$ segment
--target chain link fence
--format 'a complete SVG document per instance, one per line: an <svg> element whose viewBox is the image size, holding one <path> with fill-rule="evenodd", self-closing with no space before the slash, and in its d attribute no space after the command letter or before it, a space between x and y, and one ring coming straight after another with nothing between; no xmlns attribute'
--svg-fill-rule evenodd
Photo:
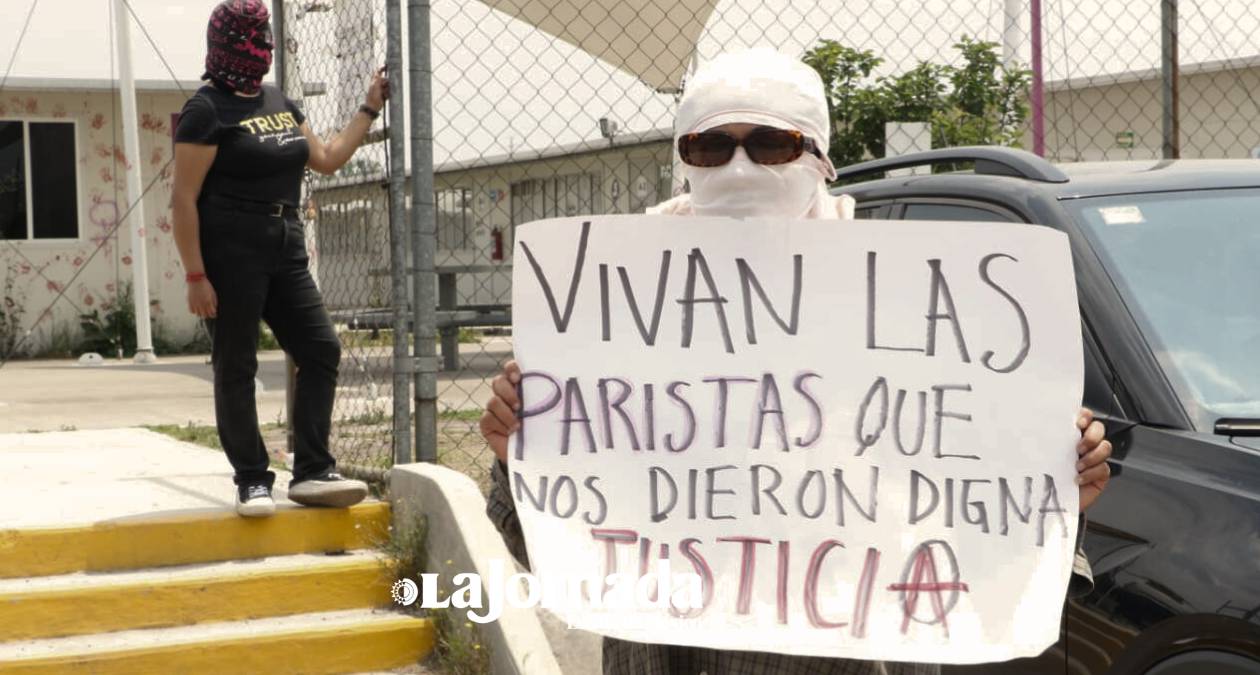
<svg viewBox="0 0 1260 675"><path fill-rule="evenodd" d="M511 356L511 277L514 227L535 219L579 214L638 213L684 190L672 147L673 115L688 72L724 50L765 45L800 57L819 71L827 85L833 123L832 156L838 166L874 157L955 145L1004 144L1040 151L1053 162L1171 158L1239 158L1259 156L1260 10L1244 0L1027 0L927 1L649 0L645 2L496 0L437 0L421 4L430 21L434 186L436 306L418 308L439 331L437 460L484 482L492 457L476 426L494 375ZM389 241L385 143L366 146L341 177L311 180L308 187L320 282L330 307L343 325L346 354L335 435L339 457L369 466L389 465L391 388L389 333L390 274ZM285 1L285 69L289 92L302 92L312 124L323 134L339 127L356 108L372 68L384 55L385 0Z"/></svg>
<svg viewBox="0 0 1260 675"><path fill-rule="evenodd" d="M309 172L304 185L304 215L311 268L341 338L342 354L330 445L343 473L378 480L394 460L394 352L396 340L408 345L408 331L398 332L393 324L392 274L406 275L406 269L395 269L390 260L390 212L384 177L388 161L383 119L377 121L355 156L332 177ZM338 0L334 2L293 1L275 3L273 15L284 38L278 41L277 75L288 96L299 102L313 131L327 140L346 126L363 102L373 71L385 63L385 0Z"/></svg>

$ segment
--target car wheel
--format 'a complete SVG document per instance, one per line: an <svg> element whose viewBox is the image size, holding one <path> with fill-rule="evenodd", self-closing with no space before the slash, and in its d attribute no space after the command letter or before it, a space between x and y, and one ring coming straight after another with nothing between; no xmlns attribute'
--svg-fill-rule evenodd
<svg viewBox="0 0 1260 675"><path fill-rule="evenodd" d="M1260 675L1260 629L1251 623L1217 615L1183 615L1150 627L1140 633L1114 663L1108 675Z"/></svg>
<svg viewBox="0 0 1260 675"><path fill-rule="evenodd" d="M1193 652L1184 653L1165 659L1146 671L1146 675L1200 675L1208 673L1215 675L1255 675L1260 673L1260 662L1238 654L1214 650L1198 650Z"/></svg>

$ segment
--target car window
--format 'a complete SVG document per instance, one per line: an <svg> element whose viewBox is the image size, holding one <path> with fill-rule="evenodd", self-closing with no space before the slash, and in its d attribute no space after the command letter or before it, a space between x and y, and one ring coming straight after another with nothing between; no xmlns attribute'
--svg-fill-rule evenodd
<svg viewBox="0 0 1260 675"><path fill-rule="evenodd" d="M1260 301L1260 229L1256 225L1256 214L1260 212L1260 189L1247 188L1104 196L1063 202L1076 219L1121 296L1197 428L1210 431L1221 417L1260 417Z"/></svg>
<svg viewBox="0 0 1260 675"><path fill-rule="evenodd" d="M887 204L876 204L874 205L858 206L855 210L855 219L888 219L889 208Z"/></svg>
<svg viewBox="0 0 1260 675"><path fill-rule="evenodd" d="M902 218L906 220L976 221L995 222L1019 222L1016 218L987 209L956 204L928 203L910 203L905 205L905 210Z"/></svg>
<svg viewBox="0 0 1260 675"><path fill-rule="evenodd" d="M1082 338L1084 361L1084 381L1082 405L1097 413L1124 418L1124 413L1119 407L1114 390L1109 382L1110 373L1098 350L1098 346L1089 329L1082 320Z"/></svg>

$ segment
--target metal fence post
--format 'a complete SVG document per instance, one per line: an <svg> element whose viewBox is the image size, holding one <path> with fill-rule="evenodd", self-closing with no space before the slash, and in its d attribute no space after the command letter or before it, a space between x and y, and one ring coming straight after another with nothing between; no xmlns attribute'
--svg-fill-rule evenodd
<svg viewBox="0 0 1260 675"><path fill-rule="evenodd" d="M1042 0L1031 0L1030 6L1031 16L1030 22L1032 71L1030 98L1032 129L1033 152L1039 156L1045 157L1045 118L1044 75L1042 17Z"/></svg>
<svg viewBox="0 0 1260 675"><path fill-rule="evenodd" d="M277 85L286 95L290 95L285 71L287 42L285 38L286 25L284 21L285 0L274 0L272 20L276 46L275 50L274 69ZM286 388L285 409L285 431L287 452L292 457L295 452L295 434L291 423L295 401L296 366L292 357L286 352L285 384Z"/></svg>
<svg viewBox="0 0 1260 675"><path fill-rule="evenodd" d="M415 356L414 389L416 417L415 424L415 438L418 461L437 462L437 385L435 275L436 223L433 166L432 74L430 46L430 3L426 0L408 0L411 164L412 209L410 213L413 255Z"/></svg>
<svg viewBox="0 0 1260 675"><path fill-rule="evenodd" d="M1163 127L1163 139L1162 156L1166 159L1175 159L1180 157L1179 90L1178 82L1179 76L1178 27L1179 18L1178 0L1161 0L1161 63L1162 85Z"/></svg>
<svg viewBox="0 0 1260 675"><path fill-rule="evenodd" d="M393 313L393 373L392 384L394 464L411 463L409 374L413 369L409 356L408 338L408 321L407 256L405 238L405 202L404 187L406 164L404 137L401 129L405 127L406 117L401 95L391 97L388 103L389 123L386 129L389 154L389 173L388 186L389 204L391 302ZM387 72L395 79L402 70L402 19L398 0L387 0Z"/></svg>
<svg viewBox="0 0 1260 675"><path fill-rule="evenodd" d="M285 0L272 0L272 28L275 45L273 67L277 84L281 91L285 91L285 77L286 47L285 34L286 26L284 20Z"/></svg>

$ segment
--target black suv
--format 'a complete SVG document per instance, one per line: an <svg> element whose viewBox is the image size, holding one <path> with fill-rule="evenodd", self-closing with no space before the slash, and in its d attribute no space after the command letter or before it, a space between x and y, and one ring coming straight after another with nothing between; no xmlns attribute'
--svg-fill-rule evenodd
<svg viewBox="0 0 1260 675"><path fill-rule="evenodd" d="M1085 546L1096 580L1091 594L1066 606L1063 639L1039 658L978 667L947 667L948 673L1122 673L1231 675L1260 673L1260 160L1112 162L1056 166L1024 150L964 146L866 162L839 171L846 183L914 167L972 164L975 170L886 177L833 189L857 199L857 218L1032 222L1061 230L1069 235L1078 289L1085 353L1084 403L1105 421L1114 449L1111 484L1089 513Z"/></svg>

